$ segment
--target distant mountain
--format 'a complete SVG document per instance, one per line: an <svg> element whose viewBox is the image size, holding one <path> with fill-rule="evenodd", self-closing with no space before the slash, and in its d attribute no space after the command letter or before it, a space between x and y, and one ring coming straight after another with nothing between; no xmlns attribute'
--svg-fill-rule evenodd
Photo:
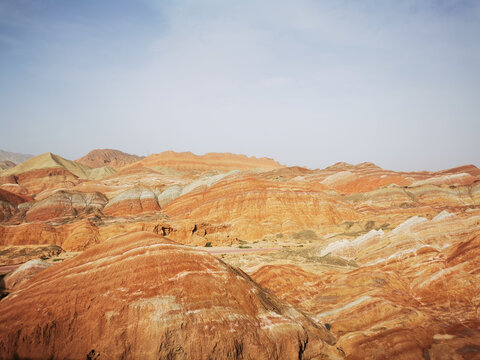
<svg viewBox="0 0 480 360"><path fill-rule="evenodd" d="M197 155L190 152L183 152L179 153L172 151L166 151L159 154L153 154L125 168L141 167L145 167L153 169L160 168L170 168L182 171L194 171L217 170L222 171L259 169L270 170L282 168L282 165L270 158L257 158L253 156L249 157L248 156L228 153L208 153L204 155Z"/></svg>
<svg viewBox="0 0 480 360"><path fill-rule="evenodd" d="M16 164L22 163L23 162L33 157L33 155L27 154L15 153L2 150L0 150L0 161L10 161Z"/></svg>
<svg viewBox="0 0 480 360"><path fill-rule="evenodd" d="M81 179L95 179L104 177L115 173L115 170L108 167L104 167L101 169L93 169L89 166L65 159L57 155L50 153L45 153L34 157L2 173L2 176L15 175L23 174L34 171L57 168L62 169L76 176Z"/></svg>
<svg viewBox="0 0 480 360"><path fill-rule="evenodd" d="M16 166L16 164L14 162L6 160L2 161L0 161L0 172L4 170L7 170L11 168Z"/></svg>
<svg viewBox="0 0 480 360"><path fill-rule="evenodd" d="M119 168L130 164L138 161L144 158L140 156L129 154L118 150L110 149L97 149L90 152L86 155L76 160L76 162L89 166L93 168L97 168L107 166L114 168Z"/></svg>
<svg viewBox="0 0 480 360"><path fill-rule="evenodd" d="M97 180L115 174L115 170L109 167L96 168L94 169L88 166L65 159L57 155L50 153L45 153L29 159L22 163L0 173L0 187L5 190L20 195L36 195L46 190L63 189L68 189L73 187L86 180ZM69 199L63 199L68 202Z"/></svg>

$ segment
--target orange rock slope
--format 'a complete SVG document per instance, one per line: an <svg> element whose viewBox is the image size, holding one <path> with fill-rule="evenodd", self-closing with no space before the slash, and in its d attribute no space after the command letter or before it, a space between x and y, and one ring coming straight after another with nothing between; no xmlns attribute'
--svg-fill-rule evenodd
<svg viewBox="0 0 480 360"><path fill-rule="evenodd" d="M20 164L1 173L0 176L0 187L11 192L33 196L45 190L64 188L70 188L87 179L100 179L115 172L113 169L106 167L99 169L93 169L88 166L71 161L51 153L46 153L41 155L31 158Z"/></svg>
<svg viewBox="0 0 480 360"><path fill-rule="evenodd" d="M171 151L151 155L127 167L133 167L162 168L169 168L182 171L195 171L216 170L220 171L243 170L261 169L268 170L277 169L283 166L272 159L266 158L246 157L248 156L226 153L208 153L204 155L196 155L190 152L179 153Z"/></svg>
<svg viewBox="0 0 480 360"><path fill-rule="evenodd" d="M190 192L186 195L179 197L166 205L163 210L171 219L187 219L199 222L218 223L228 224L231 228L232 233L246 240L252 240L257 239L267 234L298 231L307 228L317 228L324 225L336 224L345 220L356 220L358 216L351 205L338 198L325 192L325 187L315 183L289 182L281 182L262 179L254 175L228 177L208 188Z"/></svg>
<svg viewBox="0 0 480 360"><path fill-rule="evenodd" d="M339 336L339 343L349 359L477 359L480 355L480 269L478 259L480 252L480 211L456 215L444 213L434 219L411 218L387 234L373 230L368 236L364 235L354 240L338 240L321 249L319 256L330 254L354 260L360 265L358 269L348 272L326 271L320 274L313 274L294 265L271 265L260 268L252 276L258 283L278 296L310 314L314 319L328 324L332 332Z"/></svg>
<svg viewBox="0 0 480 360"><path fill-rule="evenodd" d="M212 153L200 156L189 153L164 152L140 160L115 151L98 150L75 162L47 152L0 173L0 266L13 265L40 256L55 264L47 269L27 266L16 274L19 285L0 302L0 358L94 357L119 358L323 358L376 359L474 359L480 357L479 310L480 169L470 165L437 172L394 172L369 163L354 165L341 163L319 170L283 166L271 159ZM222 245L228 248L212 248L219 255L241 251L238 262L261 287L242 272L205 253L183 245ZM72 256L76 252L84 253L62 263L60 256ZM270 252L258 256L263 246Z"/></svg>
<svg viewBox="0 0 480 360"><path fill-rule="evenodd" d="M333 346L334 338L325 328L317 325L306 316L263 290L241 271L229 266L205 252L186 247L150 233L137 233L114 238L70 260L41 272L34 278L20 286L0 303L0 358L84 358L90 355L109 358L176 359L274 359L338 359L343 358L342 352Z"/></svg>
<svg viewBox="0 0 480 360"><path fill-rule="evenodd" d="M58 246L64 242L65 236L58 237L57 227L75 228L72 223L84 220L91 215L95 215L92 234L101 234L99 238L86 238L85 243L92 244L117 234L106 231L105 224L115 222L120 226L131 226L131 229L165 227L172 228L171 235L176 241L193 244L204 244L209 241L215 244L231 244L237 241L257 241L268 235L290 235L305 230L313 231L321 236L345 232L353 234L373 228L391 228L412 216L432 217L446 209L457 213L478 205L480 200L480 171L471 165L436 173L403 173L384 170L370 163L356 165L340 164L321 170L311 170L297 167L285 168L270 160L248 158L240 155L210 154L199 156L188 153L167 152L148 157L117 172L97 179L93 169L47 153L11 169L0 188L10 192L30 194L36 201L27 205L18 205L5 201L1 203L4 228L0 224L0 243L7 245L19 237L17 231L25 233L23 225L40 221L55 228ZM279 168L270 171L258 170L259 166ZM24 240L35 241L33 233ZM257 170L241 171L246 168Z"/></svg>
<svg viewBox="0 0 480 360"><path fill-rule="evenodd" d="M107 166L109 166L115 169L120 168L127 165L139 161L144 157L128 154L118 150L108 149L97 149L90 152L86 155L76 160L76 162L86 165L93 168L97 168Z"/></svg>

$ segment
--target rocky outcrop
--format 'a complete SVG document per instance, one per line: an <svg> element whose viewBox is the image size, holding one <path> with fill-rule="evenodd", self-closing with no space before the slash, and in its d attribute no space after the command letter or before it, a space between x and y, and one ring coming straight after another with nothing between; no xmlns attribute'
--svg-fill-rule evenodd
<svg viewBox="0 0 480 360"><path fill-rule="evenodd" d="M82 255L46 270L17 287L0 304L0 357L66 357L151 358L321 358L322 352L337 357L336 346L344 350L348 359L478 358L479 328L480 170L472 164L438 172L394 172L367 162L355 165L340 163L322 170L282 166L273 160L226 154L161 153L132 163L116 152L97 151L90 154L93 168L46 153L2 173L0 184L0 261L5 272L24 261L66 251L51 262L85 251ZM183 244L207 246L220 257L237 264L282 301L264 291L240 271L198 250L170 242L153 234L163 235ZM335 335L339 340L333 349L324 342L332 342ZM139 231L150 232L126 236L121 234ZM104 164L116 166L126 165L116 171Z"/></svg>
<svg viewBox="0 0 480 360"><path fill-rule="evenodd" d="M20 286L40 272L51 266L52 265L42 260L36 259L26 262L17 268L17 269L5 276L3 280L4 288L11 291L16 287Z"/></svg>
<svg viewBox="0 0 480 360"><path fill-rule="evenodd" d="M15 205L19 205L23 203L33 201L33 199L27 196L24 196L9 192L2 189L0 189L0 201L3 201L8 202Z"/></svg>
<svg viewBox="0 0 480 360"><path fill-rule="evenodd" d="M90 152L86 155L76 160L75 161L93 168L98 168L102 167L107 166L117 169L138 161L144 158L139 156L126 153L118 150L108 149L97 149Z"/></svg>
<svg viewBox="0 0 480 360"><path fill-rule="evenodd" d="M133 188L123 192L111 199L105 207L103 212L107 215L120 216L129 215L133 215L146 212L160 211L160 206L157 199L158 192L152 190L147 188Z"/></svg>
<svg viewBox="0 0 480 360"><path fill-rule="evenodd" d="M59 190L44 199L35 202L27 211L25 219L27 222L38 221L44 221L57 218L70 217L80 217L102 210L108 200L102 193L84 193L75 191Z"/></svg>
<svg viewBox="0 0 480 360"><path fill-rule="evenodd" d="M254 359L315 359L341 359L343 354L332 345L335 338L323 327L317 326L306 316L263 290L245 274L202 251L179 245L161 237L143 233L135 233L114 238L70 260L45 270L32 281L27 282L0 302L0 358L83 358L91 354L112 358L231 359L247 358Z"/></svg>
<svg viewBox="0 0 480 360"><path fill-rule="evenodd" d="M196 220L217 224L227 224L231 226L231 231L243 240L253 240L268 234L286 232L296 232L303 229L313 229L324 225L340 223L345 220L355 220L358 216L352 207L337 196L330 195L323 191L323 187L316 184L293 182L281 182L262 179L254 175L243 175L235 177L229 177L204 190L199 189L177 198L165 206L163 211L172 218Z"/></svg>
<svg viewBox="0 0 480 360"><path fill-rule="evenodd" d="M27 196L18 195L2 189L0 189L0 222L6 221L13 217L17 212L17 206L23 203L28 202L33 200Z"/></svg>
<svg viewBox="0 0 480 360"><path fill-rule="evenodd" d="M5 245L26 246L34 244L41 245L57 245L69 251L82 251L91 246L99 242L102 238L99 233L99 229L90 218L64 224L52 224L40 222L29 223L25 223L18 225L8 225L0 226L0 245ZM121 226L119 231L125 231ZM136 227L131 226L133 230Z"/></svg>
<svg viewBox="0 0 480 360"><path fill-rule="evenodd" d="M348 359L384 359L426 358L432 359L455 358L477 358L480 354L480 349L474 346L480 341L480 323L477 318L480 304L480 273L478 267L478 257L480 253L480 213L454 215L443 212L431 220L415 217L404 222L388 234L378 231L351 241L339 240L331 243L325 248L329 254L353 259L360 265L358 269L346 272L325 271L320 274L314 274L294 265L271 265L262 267L253 273L252 278L281 298L309 313L317 320L328 324L331 331L339 336L338 343L346 353ZM467 354L471 357L458 356Z"/></svg>
<svg viewBox="0 0 480 360"><path fill-rule="evenodd" d="M82 181L67 170L60 168L49 168L30 171L23 173L6 176L4 172L0 178L0 187L5 190L19 194L32 196L46 190L65 188L64 189L71 188Z"/></svg>
<svg viewBox="0 0 480 360"><path fill-rule="evenodd" d="M87 179L99 179L114 173L114 170L109 168L93 169L85 165L73 162L51 153L46 153L32 158L8 170L1 173L0 181L0 185L17 185L26 190L29 195L34 195L46 190L51 189L70 188ZM20 193L20 190L13 192Z"/></svg>
<svg viewBox="0 0 480 360"><path fill-rule="evenodd" d="M58 256L64 251L60 246L54 245L39 245L17 246L8 245L6 246L1 246L0 257L0 265L4 266L8 266L25 263L31 260L38 259L45 259Z"/></svg>

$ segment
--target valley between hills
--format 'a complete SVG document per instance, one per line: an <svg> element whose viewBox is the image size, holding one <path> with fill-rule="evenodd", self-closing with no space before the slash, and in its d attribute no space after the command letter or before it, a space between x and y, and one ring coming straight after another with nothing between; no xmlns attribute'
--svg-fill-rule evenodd
<svg viewBox="0 0 480 360"><path fill-rule="evenodd" d="M95 150L74 161L49 153L32 157L10 156L0 160L0 359L85 359L480 359L480 169L469 164L437 172L400 172L383 169L372 163L338 163L323 169L284 166L272 159L224 153L192 154L169 151L142 157L110 149Z"/></svg>

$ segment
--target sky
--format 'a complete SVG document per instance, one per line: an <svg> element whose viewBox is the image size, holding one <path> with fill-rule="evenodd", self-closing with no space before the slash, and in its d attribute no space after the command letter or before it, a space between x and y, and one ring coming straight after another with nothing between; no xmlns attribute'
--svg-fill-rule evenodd
<svg viewBox="0 0 480 360"><path fill-rule="evenodd" d="M341 161L355 164L368 161L392 170L439 170L466 164L480 165L480 1L440 0L324 0L201 1L107 0L0 0L0 149L15 152L38 154L49 151L74 160L97 148L111 148L142 155L171 150L197 153L228 152L274 158L282 164L322 168Z"/></svg>

